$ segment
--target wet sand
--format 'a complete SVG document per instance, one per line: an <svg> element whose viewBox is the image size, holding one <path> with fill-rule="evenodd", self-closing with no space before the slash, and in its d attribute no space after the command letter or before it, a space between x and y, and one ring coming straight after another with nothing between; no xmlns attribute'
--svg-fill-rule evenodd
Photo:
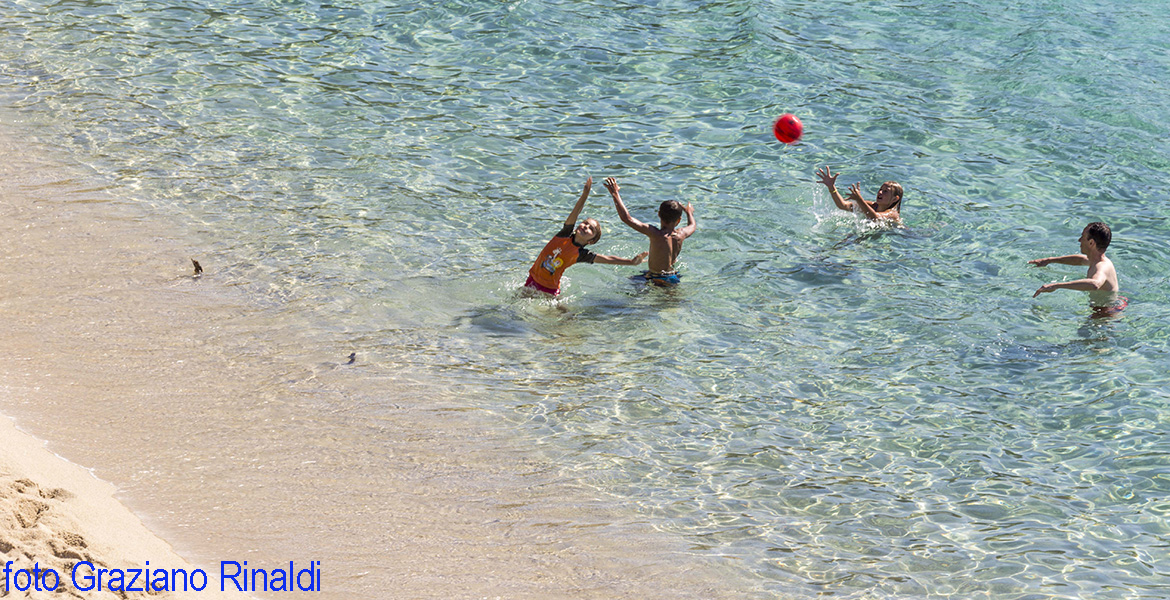
<svg viewBox="0 0 1170 600"><path fill-rule="evenodd" d="M56 453L113 484L116 498L183 557L207 569L223 560L248 561L253 568L321 563L322 587L316 598L728 598L753 597L721 568L697 557L680 541L658 533L636 515L579 487L545 459L537 458L488 416L432 384L364 352L356 365L346 365L350 345L324 343L303 333L303 324L274 318L225 273L227 255L187 228L150 214L144 204L114 199L81 168L54 161L6 137L0 147L9 160L0 171L0 309L8 325L0 331L0 410ZM15 459L3 483L12 503L61 489L82 497L80 484L63 484L40 472L42 463ZM199 259L206 273L195 278L190 258ZM155 552L151 549L120 548L123 556ZM161 551L135 560L167 561ZM279 592L257 592L256 597L280 597Z"/></svg>
<svg viewBox="0 0 1170 600"><path fill-rule="evenodd" d="M115 488L85 470L49 452L40 441L16 429L10 419L0 418L0 503L0 560L11 564L11 572L0 588L0 596L41 599L69 597L104 599L126 598L245 599L249 595L236 591L221 593L215 569L203 568L204 576L196 576L197 568L178 556L168 544L153 534L113 496ZM112 584L109 574L99 587L93 572L102 568L127 572L138 570L137 582L128 581L124 574L121 583ZM141 572L153 568L156 591L147 594ZM183 571L174 579L157 577L158 568ZM179 592L157 592L159 588L171 590L172 582ZM151 563L146 565L143 557L150 557Z"/></svg>

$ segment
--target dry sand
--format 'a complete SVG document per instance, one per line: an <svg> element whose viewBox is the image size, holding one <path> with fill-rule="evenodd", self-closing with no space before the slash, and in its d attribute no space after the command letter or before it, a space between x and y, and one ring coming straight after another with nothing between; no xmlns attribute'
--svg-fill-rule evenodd
<svg viewBox="0 0 1170 600"><path fill-rule="evenodd" d="M113 201L86 176L0 136L0 265L0 407L23 429L48 442L52 453L5 422L0 432L0 497L6 530L0 531L5 553L19 568L37 562L64 573L69 562L88 555L113 567L144 562L178 569L180 559L166 542L210 573L219 560L249 560L262 567L325 560L323 592L296 594L322 600L366 598L652 599L749 597L678 540L661 536L637 515L581 489L498 427L485 427L474 409L458 398L437 398L368 354L366 370L347 370L316 356L317 345L300 343L300 321L274 322L216 275L221 262L205 261L210 273L195 281L188 256L200 256L191 241L135 203ZM53 452L90 469L111 486L56 457ZM328 348L325 355L340 363L350 349ZM259 598L285 597L282 592L258 593Z"/></svg>
<svg viewBox="0 0 1170 600"><path fill-rule="evenodd" d="M150 560L152 568L182 569L191 574L197 568L178 556L168 544L149 531L138 518L114 497L115 488L81 468L49 452L40 441L18 430L9 418L0 418L0 518L0 561L12 563L13 579L8 580L11 590L0 586L0 597L44 599L70 597L101 599L110 598L158 598L242 599L250 597L240 592L221 593L218 588L217 570L206 567L209 583L203 591L172 592L113 591L77 590L71 577L72 568L79 563L88 562L96 568L119 569L143 569L145 560ZM35 584L25 592L18 588L29 586L29 575L15 576L17 570L33 571L34 565L42 571L52 569L59 580L59 589L48 591L56 582L53 576L44 577L44 586ZM85 578L86 568L83 564L78 570L81 587L90 587Z"/></svg>

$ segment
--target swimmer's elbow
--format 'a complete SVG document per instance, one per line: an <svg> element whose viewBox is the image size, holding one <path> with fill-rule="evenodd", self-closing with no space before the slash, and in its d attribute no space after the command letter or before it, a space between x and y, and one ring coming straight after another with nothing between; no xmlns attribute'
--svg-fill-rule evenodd
<svg viewBox="0 0 1170 600"><path fill-rule="evenodd" d="M1104 291L1108 286L1108 281L1104 278L1093 278L1085 280L1088 290L1086 291Z"/></svg>

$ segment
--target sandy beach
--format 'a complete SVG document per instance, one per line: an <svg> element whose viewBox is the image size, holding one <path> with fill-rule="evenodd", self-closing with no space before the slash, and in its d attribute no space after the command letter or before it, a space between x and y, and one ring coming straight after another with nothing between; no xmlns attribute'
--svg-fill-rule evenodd
<svg viewBox="0 0 1170 600"><path fill-rule="evenodd" d="M2 551L15 588L28 587L29 567L64 578L87 557L99 568L248 566L249 570L319 569L320 590L291 594L315 600L907 599L1166 600L1170 597L1170 369L1169 208L1164 24L1170 3L610 2L67 2L15 0L0 10L0 413ZM693 206L697 230L673 260L680 286L647 285L643 264L580 260L565 273L557 298L523 290L535 259L566 222L596 219L604 234L587 249L599 256L638 256L664 200ZM1039 286L1086 277L1085 265L1036 265L1037 257L1076 255L1086 223L1107 222L1124 311L1102 319L1083 290L1034 295ZM903 187L899 225L840 208L829 188L872 201L886 181ZM800 119L804 133L791 145L773 134L783 114ZM628 219L600 182L619 181ZM251 590L258 600L284 598L286 590ZM54 479L58 467L84 476Z"/></svg>
<svg viewBox="0 0 1170 600"><path fill-rule="evenodd" d="M173 547L154 533L116 497L119 489L78 463L70 462L47 447L45 442L18 428L10 416L0 417L0 557L10 567L1 596L36 598L248 598L246 593L219 590L217 566L205 560L196 566L176 553ZM0 399L6 410L44 400L45 396L28 392L44 383L44 391L66 406L72 395L53 384L58 381L84 394L68 369L54 370L51 357L43 366L36 360L64 350L53 342L73 338L70 348L85 353L84 334L73 324L57 330L23 307L45 305L45 289L34 281L51 282L55 277L43 268L52 263L69 273L78 266L56 262L75 252L90 253L94 248L76 242L87 233L49 226L32 215L53 214L49 221L67 222L66 203L101 197L91 187L71 178L73 173L45 160L11 136L1 136L0 150L7 158L0 172L0 203L7 218L5 263L0 310L11 324L5 327L2 343L6 360L0 380ZM158 568L182 570L189 578L173 592L170 581L155 580L154 591L144 589L146 569L156 574ZM190 576L198 570L210 576L206 585ZM21 256L42 255L47 262L22 261ZM93 280L81 276L73 282L81 287L92 285ZM24 415L29 424L45 426L45 421ZM99 569L108 569L99 587L95 575ZM93 312L74 315L88 321L98 316ZM121 582L109 579L114 570L120 571ZM108 249L109 240L96 240L99 248ZM30 338L22 338L19 332L40 332ZM97 371L77 376L82 383ZM104 223L96 221L89 226L100 230ZM30 578L35 569L40 577Z"/></svg>
<svg viewBox="0 0 1170 600"><path fill-rule="evenodd" d="M560 475L557 466L542 459L451 397L379 364L377 354L363 353L364 371L344 368L349 347L307 344L294 323L265 322L248 299L216 277L225 268L216 256L134 204L111 197L79 167L59 164L9 138L0 139L0 150L11 159L0 170L0 237L0 314L9 324L0 331L0 422L4 555L16 568L46 566L63 575L82 558L111 568L144 564L202 568L214 577L220 561L249 561L249 567L321 564L321 591L296 593L317 598L605 598L746 597L740 589L721 589L717 574L681 543L660 535L633 513L613 506ZM391 454L373 461L362 452L337 450L341 437L351 446ZM291 453L292 437L305 438L312 456ZM207 273L196 279L190 258L201 257ZM376 401L380 409L355 416L351 409ZM214 578L198 598L213 597ZM256 598L283 597L280 592L258 592Z"/></svg>
<svg viewBox="0 0 1170 600"><path fill-rule="evenodd" d="M178 555L114 497L115 487L47 450L40 441L17 429L10 419L0 417L0 505L0 559L12 566L2 595L7 597L48 598L72 597L91 598L248 598L248 594L232 591L222 594L217 587L219 573L204 564L205 581L188 577L199 569ZM186 572L187 592L146 592L142 575L132 584L129 573L142 572L149 567ZM124 584L115 584L112 591L108 577L100 589L92 573L103 568L127 573ZM165 576L153 580L168 589L172 580Z"/></svg>

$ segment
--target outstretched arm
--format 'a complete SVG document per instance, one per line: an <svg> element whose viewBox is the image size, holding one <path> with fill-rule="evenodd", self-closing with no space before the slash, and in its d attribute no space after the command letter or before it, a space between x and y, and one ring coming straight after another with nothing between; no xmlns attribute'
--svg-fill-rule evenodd
<svg viewBox="0 0 1170 600"><path fill-rule="evenodd" d="M1089 260L1087 256L1083 254L1076 254L1057 257L1051 257L1032 260L1027 264L1033 264L1039 267L1043 267L1053 263L1080 266L1085 266L1089 264Z"/></svg>
<svg viewBox="0 0 1170 600"><path fill-rule="evenodd" d="M853 205L860 207L863 213L868 219L875 220L882 218L871 205L862 198L860 191L860 183L855 183L850 188L850 200L854 200Z"/></svg>
<svg viewBox="0 0 1170 600"><path fill-rule="evenodd" d="M651 227L637 220L631 216L620 196L619 192L620 188L614 178L610 177L605 179L603 183L612 196L616 210L622 222L639 232L648 235L652 233Z"/></svg>
<svg viewBox="0 0 1170 600"><path fill-rule="evenodd" d="M590 193L592 182L592 178L588 177L586 181L582 192L570 214L565 221L565 225L571 227L576 224L578 218Z"/></svg>
<svg viewBox="0 0 1170 600"><path fill-rule="evenodd" d="M828 165L822 169L818 169L817 175L821 177L821 183L826 186L832 199L839 209L852 212L853 208L853 204L845 200L836 188L835 183L839 175L832 175Z"/></svg>
<svg viewBox="0 0 1170 600"><path fill-rule="evenodd" d="M1107 278L1104 272L1099 272L1092 277L1083 279L1066 282L1055 282L1046 284L1040 287L1034 294L1034 298L1043 293L1047 293L1060 289L1066 289L1082 291L1096 291L1101 289L1107 284Z"/></svg>
<svg viewBox="0 0 1170 600"><path fill-rule="evenodd" d="M629 265L637 265L642 263L648 255L648 252L643 252L629 259L614 256L598 254L595 255L594 262L596 264Z"/></svg>

